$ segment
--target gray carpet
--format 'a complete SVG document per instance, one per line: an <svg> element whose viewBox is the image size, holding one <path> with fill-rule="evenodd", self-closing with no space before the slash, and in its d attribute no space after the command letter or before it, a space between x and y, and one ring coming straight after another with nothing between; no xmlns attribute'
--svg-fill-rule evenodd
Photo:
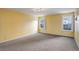
<svg viewBox="0 0 79 59"><path fill-rule="evenodd" d="M25 37L18 39L3 43L0 44L0 51L79 51L79 50L76 44L74 39L66 37L62 37L53 35L44 34L40 33L36 33L36 34L26 37Z"/></svg>

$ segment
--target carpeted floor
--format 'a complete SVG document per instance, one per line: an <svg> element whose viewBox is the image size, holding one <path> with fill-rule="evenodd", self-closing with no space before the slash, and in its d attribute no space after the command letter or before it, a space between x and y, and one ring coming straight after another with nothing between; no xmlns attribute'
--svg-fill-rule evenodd
<svg viewBox="0 0 79 59"><path fill-rule="evenodd" d="M36 33L36 34L26 37L21 38L16 40L8 41L10 42L1 43L0 46L0 51L79 51L79 50L76 44L74 39L66 37L62 37L58 36L50 35L40 33Z"/></svg>

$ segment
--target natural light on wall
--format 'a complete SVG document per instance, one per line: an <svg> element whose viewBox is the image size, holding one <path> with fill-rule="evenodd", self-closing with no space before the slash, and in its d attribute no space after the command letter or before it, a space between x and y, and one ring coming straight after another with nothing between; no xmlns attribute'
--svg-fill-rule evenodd
<svg viewBox="0 0 79 59"><path fill-rule="evenodd" d="M35 29L34 31L37 32L38 26L38 20L37 16L34 16L34 21L32 22Z"/></svg>

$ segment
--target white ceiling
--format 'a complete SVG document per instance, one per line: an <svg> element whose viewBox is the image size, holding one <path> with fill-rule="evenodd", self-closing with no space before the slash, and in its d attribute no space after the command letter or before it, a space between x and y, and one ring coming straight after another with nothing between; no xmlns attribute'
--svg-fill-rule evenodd
<svg viewBox="0 0 79 59"><path fill-rule="evenodd" d="M71 12L75 10L75 8L46 8L46 10L44 11L39 12L35 11L37 12L33 11L33 8L11 8L9 9L14 10L25 13L29 13L35 15L44 15L53 14L62 13Z"/></svg>

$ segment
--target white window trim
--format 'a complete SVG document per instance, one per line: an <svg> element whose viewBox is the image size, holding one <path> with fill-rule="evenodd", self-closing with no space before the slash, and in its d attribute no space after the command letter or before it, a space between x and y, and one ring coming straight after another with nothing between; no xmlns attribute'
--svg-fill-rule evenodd
<svg viewBox="0 0 79 59"><path fill-rule="evenodd" d="M41 20L40 19L38 25L41 30L41 32L45 32L46 30L45 31L46 27L46 23L45 18L43 15ZM45 21L44 28L41 28L40 25L40 21L42 20L44 20Z"/></svg>
<svg viewBox="0 0 79 59"><path fill-rule="evenodd" d="M67 15L63 15L62 17L62 21L61 24L62 22L61 26L61 30L67 32L73 32L73 16L68 15L72 18L72 25L71 30L64 30L63 27L63 20L64 22L63 17L65 16L69 16Z"/></svg>

